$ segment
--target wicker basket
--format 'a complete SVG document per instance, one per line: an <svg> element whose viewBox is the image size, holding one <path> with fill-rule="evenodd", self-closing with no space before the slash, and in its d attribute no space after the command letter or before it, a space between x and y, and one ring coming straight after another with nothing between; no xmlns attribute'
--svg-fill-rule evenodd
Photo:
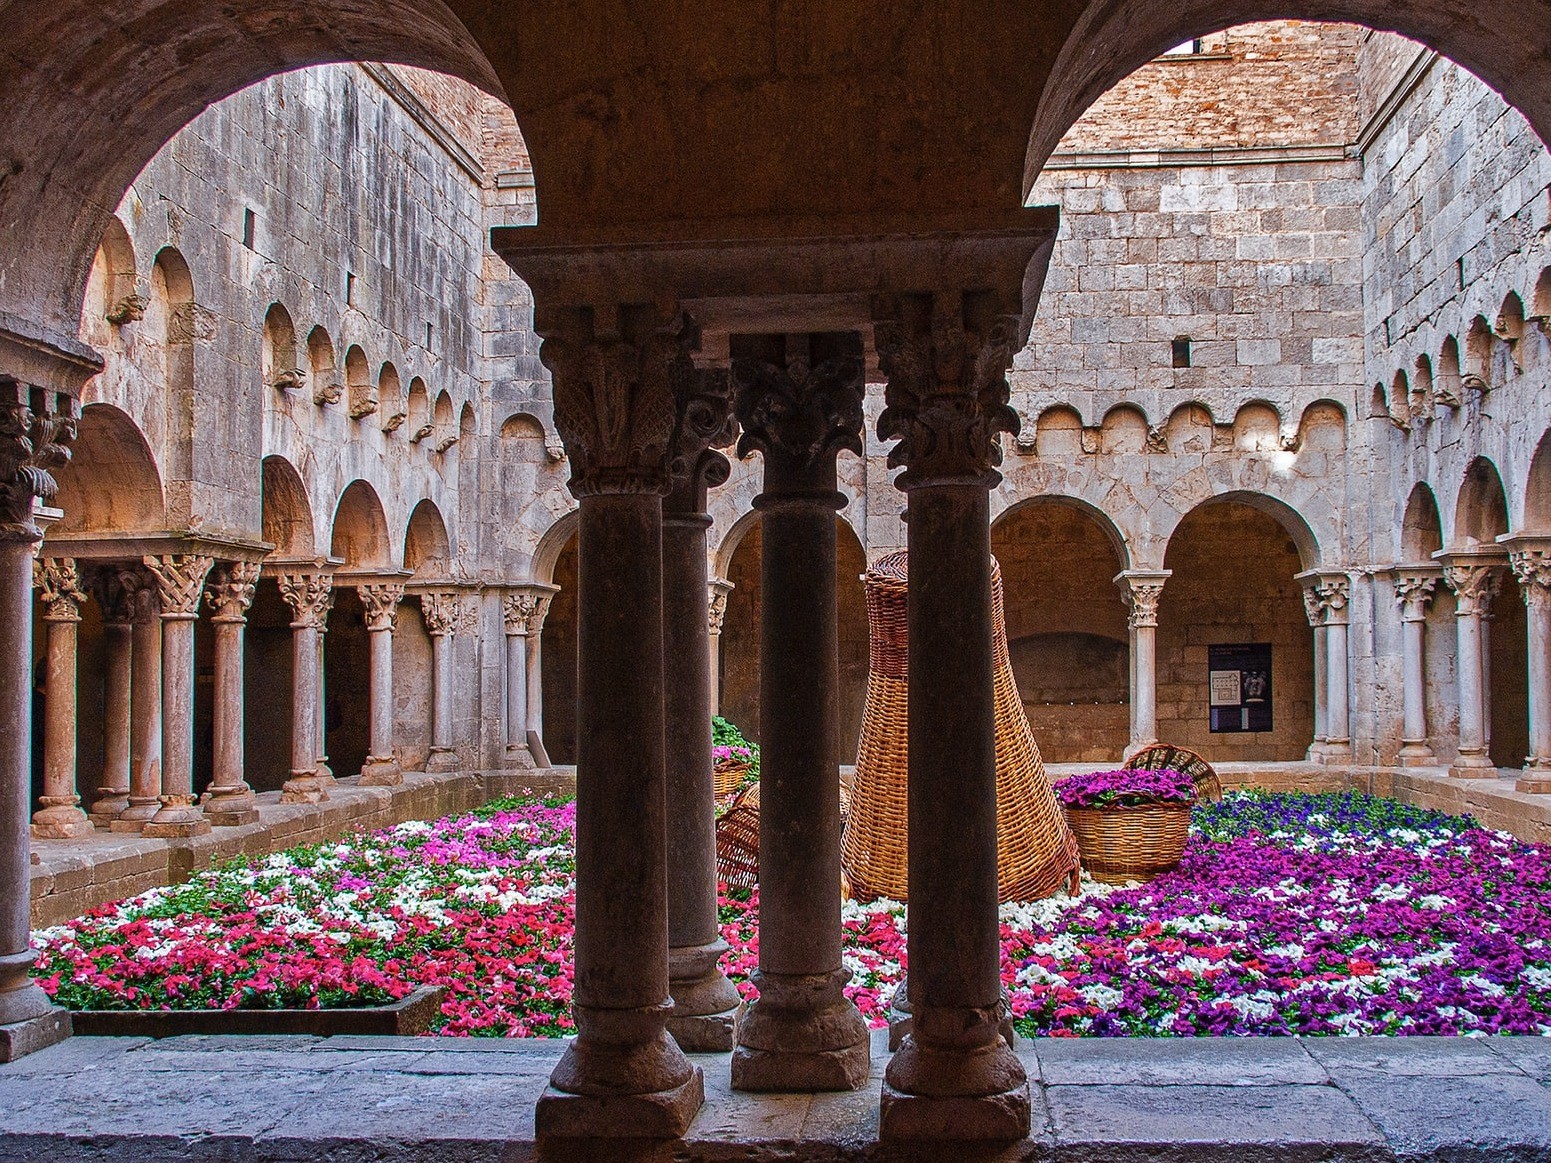
<svg viewBox="0 0 1551 1163"><path fill-rule="evenodd" d="M739 791L750 765L745 760L729 758L716 762L713 769L713 795L719 801L734 795Z"/></svg>
<svg viewBox="0 0 1551 1163"><path fill-rule="evenodd" d="M903 901L908 895L908 680L907 554L903 551L881 558L865 575L870 637L870 667L857 765L842 841L842 869L857 899L885 897ZM1078 848L1051 790L1038 749L1024 713L1008 654L1000 573L993 560L994 689L996 729L997 834L999 895L1001 900L1040 900L1063 887L1076 888Z"/></svg>
<svg viewBox="0 0 1551 1163"><path fill-rule="evenodd" d="M1193 781L1197 802L1217 801L1222 798L1223 791L1219 777L1211 765L1200 755L1186 748L1164 743L1153 743L1138 752L1123 764L1126 770L1173 770L1185 775Z"/></svg>
<svg viewBox="0 0 1551 1163"><path fill-rule="evenodd" d="M728 809L717 821L715 830L718 878L730 888L753 888L758 879L759 825L759 783L755 782L742 792Z"/></svg>
<svg viewBox="0 0 1551 1163"><path fill-rule="evenodd" d="M1185 848L1191 816L1191 805L1183 802L1134 806L1095 808L1065 807L1065 815L1078 840L1082 864L1096 880L1111 884L1149 880L1178 866Z"/></svg>

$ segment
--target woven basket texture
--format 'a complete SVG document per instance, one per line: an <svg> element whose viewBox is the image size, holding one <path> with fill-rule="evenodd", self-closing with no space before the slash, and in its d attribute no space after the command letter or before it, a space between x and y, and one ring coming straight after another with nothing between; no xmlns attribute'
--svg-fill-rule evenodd
<svg viewBox="0 0 1551 1163"><path fill-rule="evenodd" d="M738 759L726 759L715 763L713 770L713 794L716 799L721 800L733 795L738 789L749 767L748 763Z"/></svg>
<svg viewBox="0 0 1551 1163"><path fill-rule="evenodd" d="M1126 807L1094 808L1066 808L1065 812L1079 843L1083 865L1096 880L1109 883L1149 880L1178 866L1185 848L1191 816L1191 804L1169 803Z"/></svg>
<svg viewBox="0 0 1551 1163"><path fill-rule="evenodd" d="M881 897L908 899L908 609L907 602L908 554L902 550L878 560L864 576L870 635L870 668L856 772L842 845L842 866L854 895L861 901ZM1001 900L1040 900L1063 887L1076 888L1079 849L1051 789L1038 748L1025 715L1011 665L1006 638L1000 570L993 559L993 597L999 892Z"/></svg>
<svg viewBox="0 0 1551 1163"><path fill-rule="evenodd" d="M759 825L759 783L755 782L745 789L717 821L715 830L718 877L730 888L752 888L758 880Z"/></svg>
<svg viewBox="0 0 1551 1163"><path fill-rule="evenodd" d="M1200 755L1184 747L1163 743L1154 743L1140 750L1125 763L1125 768L1131 770L1170 770L1177 771L1191 778L1194 785L1197 802L1216 801L1221 800L1223 791L1219 777L1212 766Z"/></svg>

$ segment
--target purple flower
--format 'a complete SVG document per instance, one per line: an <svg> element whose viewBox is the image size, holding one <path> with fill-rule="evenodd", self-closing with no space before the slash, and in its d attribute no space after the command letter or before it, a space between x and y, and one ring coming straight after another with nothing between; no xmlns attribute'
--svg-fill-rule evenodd
<svg viewBox="0 0 1551 1163"><path fill-rule="evenodd" d="M1175 770L1132 770L1120 769L1071 776L1056 783L1054 789L1059 801L1067 807L1084 808L1135 806L1166 803L1193 803L1195 796L1193 781L1187 776Z"/></svg>

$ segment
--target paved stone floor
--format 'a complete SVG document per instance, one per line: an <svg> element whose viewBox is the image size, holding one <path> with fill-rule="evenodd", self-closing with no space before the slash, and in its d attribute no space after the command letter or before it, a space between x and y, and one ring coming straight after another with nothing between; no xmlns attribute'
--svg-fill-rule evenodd
<svg viewBox="0 0 1551 1163"><path fill-rule="evenodd" d="M547 1041L274 1037L165 1039L75 1039L0 1068L0 1161L157 1163L162 1160L509 1161L572 1159L699 1161L950 1159L1142 1161L1491 1160L1551 1160L1551 1039L1449 1039L1043 1040L1020 1048L1035 1088L1035 1136L1009 1149L978 1153L957 1146L887 1152L874 1141L884 1052L878 1041L869 1086L855 1094L754 1096L730 1092L727 1056L702 1056L708 1100L685 1142L654 1147L624 1143L593 1150L535 1152L533 1104L564 1044Z"/></svg>

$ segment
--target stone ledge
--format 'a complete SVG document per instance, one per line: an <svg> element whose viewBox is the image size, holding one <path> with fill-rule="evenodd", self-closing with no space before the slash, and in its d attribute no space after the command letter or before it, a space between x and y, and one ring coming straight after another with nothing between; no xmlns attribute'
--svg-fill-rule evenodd
<svg viewBox="0 0 1551 1163"><path fill-rule="evenodd" d="M406 772L403 785L359 788L354 779L341 781L324 804L280 803L278 791L258 795L258 822L214 829L202 836L163 840L104 832L76 840L33 840L30 875L31 923L36 929L62 923L95 907L184 879L221 861L244 855L260 856L305 842L322 842L354 832L463 811L526 788L542 791L575 789L563 773L494 771L439 773Z"/></svg>
<svg viewBox="0 0 1551 1163"><path fill-rule="evenodd" d="M887 1056L880 1051L863 1090L842 1095L732 1093L727 1055L693 1055L705 1075L706 1102L684 1140L655 1146L631 1140L534 1144L534 1107L565 1044L556 1040L261 1036L172 1038L164 1040L76 1038L0 1068L0 1157L11 1162L147 1163L158 1159L279 1161L309 1159L422 1161L465 1160L653 1160L659 1163L844 1163L973 1159L1089 1163L1217 1160L1245 1163L1551 1158L1551 1040L1527 1038L1038 1040L1020 1044L1036 1113L1033 1137L1002 1148L888 1145L877 1142L880 1084Z"/></svg>

